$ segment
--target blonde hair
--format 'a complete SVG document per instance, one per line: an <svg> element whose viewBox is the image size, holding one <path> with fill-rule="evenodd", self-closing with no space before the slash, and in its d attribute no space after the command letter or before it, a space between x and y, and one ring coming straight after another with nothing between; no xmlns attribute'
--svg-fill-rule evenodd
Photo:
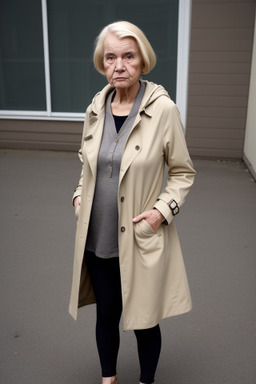
<svg viewBox="0 0 256 384"><path fill-rule="evenodd" d="M107 35L111 33L115 35L119 39L130 37L135 39L139 47L142 57L143 61L142 74L147 74L153 69L156 64L156 56L154 51L151 45L143 32L135 25L129 22L125 21L118 21L110 24L103 28L96 40L96 44L93 57L94 65L97 71L102 74L105 74L103 61L104 47L104 41Z"/></svg>

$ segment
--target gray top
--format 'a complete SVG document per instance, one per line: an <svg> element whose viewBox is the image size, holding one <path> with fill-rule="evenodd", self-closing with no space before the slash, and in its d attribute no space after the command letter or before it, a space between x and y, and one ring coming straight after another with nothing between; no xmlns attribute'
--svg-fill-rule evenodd
<svg viewBox="0 0 256 384"><path fill-rule="evenodd" d="M138 112L145 90L145 83L141 82L140 88L131 111L118 133L116 131L114 119L111 109L111 102L115 91L111 92L107 98L105 108L105 117L102 141L98 156L97 171L97 177L94 197L89 226L86 246L86 250L93 252L99 257L106 258L118 257L118 205L117 198L119 179L119 174L122 157L126 142Z"/></svg>

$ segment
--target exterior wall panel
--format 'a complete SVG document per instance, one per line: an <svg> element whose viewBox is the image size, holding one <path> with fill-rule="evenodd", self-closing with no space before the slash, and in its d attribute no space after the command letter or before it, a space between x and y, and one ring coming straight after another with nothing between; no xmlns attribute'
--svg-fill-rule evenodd
<svg viewBox="0 0 256 384"><path fill-rule="evenodd" d="M194 0L192 7L191 45L189 80L187 130L187 143L192 156L231 158L242 158L247 109L249 87L255 12L255 1L219 0Z"/></svg>
<svg viewBox="0 0 256 384"><path fill-rule="evenodd" d="M53 150L78 151L80 144L83 122L52 121L14 120L0 120L0 138L1 148L26 149Z"/></svg>

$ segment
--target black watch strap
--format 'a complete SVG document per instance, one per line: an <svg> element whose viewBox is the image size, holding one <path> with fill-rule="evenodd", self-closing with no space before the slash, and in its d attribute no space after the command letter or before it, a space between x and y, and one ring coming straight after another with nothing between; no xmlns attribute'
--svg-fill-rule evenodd
<svg viewBox="0 0 256 384"><path fill-rule="evenodd" d="M169 206L172 212L173 216L177 215L179 212L179 207L177 202L173 199L170 203Z"/></svg>

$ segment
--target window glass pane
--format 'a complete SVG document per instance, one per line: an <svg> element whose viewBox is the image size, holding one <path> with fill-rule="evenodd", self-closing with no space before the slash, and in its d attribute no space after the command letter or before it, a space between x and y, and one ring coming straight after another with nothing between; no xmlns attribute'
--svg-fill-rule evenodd
<svg viewBox="0 0 256 384"><path fill-rule="evenodd" d="M116 20L127 20L138 25L148 37L158 57L157 67L145 78L165 86L173 99L175 99L176 87L177 44L178 10L178 0L146 0L134 1L114 0L102 1L96 0L92 1L76 0L52 0L47 3L48 11L48 21L49 35L52 108L53 112L83 112L93 96L107 83L105 77L97 73L93 66L92 59L95 38L104 26Z"/></svg>
<svg viewBox="0 0 256 384"><path fill-rule="evenodd" d="M0 109L9 110L36 110L41 111L46 109L45 81L44 76L44 62L42 28L41 1L37 0L1 0L0 5L0 104Z"/></svg>

